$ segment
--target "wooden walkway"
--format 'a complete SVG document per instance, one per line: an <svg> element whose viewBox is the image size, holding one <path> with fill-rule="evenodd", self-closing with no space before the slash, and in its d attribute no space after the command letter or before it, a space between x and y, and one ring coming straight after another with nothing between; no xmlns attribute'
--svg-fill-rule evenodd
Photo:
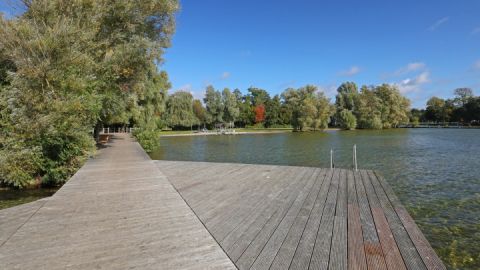
<svg viewBox="0 0 480 270"><path fill-rule="evenodd" d="M362 170L355 172L350 170L281 166L194 162L166 161L157 161L158 168L163 172L227 254L239 269L354 269L358 270L377 269L446 269L412 219L382 177L371 171Z"/></svg>
<svg viewBox="0 0 480 270"><path fill-rule="evenodd" d="M128 134L117 134L107 148L103 149L97 158L91 160L70 179L55 195L50 198L0 211L0 269L125 269L235 269L235 267L181 197L137 143L130 139Z"/></svg>

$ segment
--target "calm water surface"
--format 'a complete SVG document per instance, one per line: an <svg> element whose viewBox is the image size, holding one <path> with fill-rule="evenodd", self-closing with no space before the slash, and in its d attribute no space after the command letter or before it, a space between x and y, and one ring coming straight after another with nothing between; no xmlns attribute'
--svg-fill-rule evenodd
<svg viewBox="0 0 480 270"><path fill-rule="evenodd" d="M277 164L326 167L330 166L330 149L334 149L336 167L352 168L352 146L356 143L359 168L374 169L383 174L416 221L432 245L450 269L480 269L480 129L398 129L383 131L335 131L311 133L295 133L217 136L173 137L162 137L160 149L150 155L154 159L271 164Z"/></svg>
<svg viewBox="0 0 480 270"><path fill-rule="evenodd" d="M23 190L5 189L0 189L0 209L2 209L30 202L46 197L52 196L59 188L42 188L40 189Z"/></svg>

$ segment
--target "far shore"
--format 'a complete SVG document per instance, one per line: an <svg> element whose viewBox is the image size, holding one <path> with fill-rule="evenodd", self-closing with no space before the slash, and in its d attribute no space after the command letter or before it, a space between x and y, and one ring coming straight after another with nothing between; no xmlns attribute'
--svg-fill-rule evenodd
<svg viewBox="0 0 480 270"><path fill-rule="evenodd" d="M281 129L242 129L236 129L236 132L229 132L225 133L217 132L213 130L206 132L184 131L162 131L160 135L162 137L172 137L193 136L202 136L225 135L243 135L266 134L271 134L288 133L293 132L293 129L287 129L289 128ZM327 131L331 131L342 130L337 128L328 128L328 129L313 131L311 132Z"/></svg>

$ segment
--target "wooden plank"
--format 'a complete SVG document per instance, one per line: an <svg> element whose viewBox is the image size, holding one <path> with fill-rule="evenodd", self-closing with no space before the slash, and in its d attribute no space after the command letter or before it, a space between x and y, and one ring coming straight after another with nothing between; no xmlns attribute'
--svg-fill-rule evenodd
<svg viewBox="0 0 480 270"><path fill-rule="evenodd" d="M321 188L318 196L314 206L311 212L306 226L296 250L294 256L290 265L290 269L308 269L310 262L316 239L317 234L322 217L323 213L325 209L328 192L330 188L334 170L327 170L327 174L325 178L324 183Z"/></svg>
<svg viewBox="0 0 480 270"><path fill-rule="evenodd" d="M327 174L326 170L323 170L317 177L317 181L311 193L307 199L298 216L297 217L280 249L276 255L274 259L270 268L273 269L288 269L290 265L296 250L299 242L305 230L306 224L309 219L314 206L320 192L321 187L324 185Z"/></svg>
<svg viewBox="0 0 480 270"><path fill-rule="evenodd" d="M294 201L290 204L290 207L284 209L276 219L271 219L263 228L241 256L236 262L237 267L244 269L250 268L264 248L269 243L269 239L274 235L273 239L273 244L269 244L267 248L271 247L272 253L276 246L275 240L282 241L283 231L288 229L291 225L290 221L294 219L309 192L310 189L313 184L315 179L309 177L313 174L313 170L308 170L305 178L308 180L300 190ZM271 252L268 249L267 252ZM262 256L263 259L266 256Z"/></svg>
<svg viewBox="0 0 480 270"><path fill-rule="evenodd" d="M252 269L268 269L271 265L283 244L288 234L292 228L298 232L296 234L300 236L303 229L301 225L293 227L295 222L302 223L302 215L305 221L310 211L317 194L317 187L321 186L321 182L318 178L319 170L311 169L312 173L307 184L309 188L299 195L295 203L289 210L258 256L255 260L251 268ZM309 185L311 181L312 186Z"/></svg>
<svg viewBox="0 0 480 270"><path fill-rule="evenodd" d="M244 264L250 266L259 251L267 241L273 231L281 221L288 210L292 205L305 184L305 180L304 176L308 173L308 169L305 168L302 173L297 174L294 181L299 183L295 190L291 192L286 200L280 204L280 207L276 209L271 214L265 223L261 220L252 224L242 235L238 241L229 249L226 250L230 257L234 262L238 261L240 257L244 255L247 249L250 248L248 255L254 259L250 258ZM236 267L239 267L238 262Z"/></svg>
<svg viewBox="0 0 480 270"><path fill-rule="evenodd" d="M273 183L268 183L261 189L257 189L251 190L249 196L241 196L241 199L233 203L235 205L242 205L233 209L229 209L229 214L222 215L224 221L216 225L212 225L211 229L212 233L217 232L219 243L233 230L239 226L242 222L257 211L262 211L264 206L269 205L277 196L294 183L287 178L285 178L286 173L292 171L298 171L291 168L287 168L280 171L280 175L272 175L269 177L273 179Z"/></svg>
<svg viewBox="0 0 480 270"><path fill-rule="evenodd" d="M401 255L387 221L376 194L370 180L370 177L366 171L362 171L361 173L364 186L366 190L368 199L369 199L372 213L375 224L379 238L386 264L388 269L399 270L405 270L406 268Z"/></svg>
<svg viewBox="0 0 480 270"><path fill-rule="evenodd" d="M270 195L276 194L281 189L290 182L282 176L290 170L294 170L299 168L273 168L267 171L263 170L257 170L252 167L251 171L257 172L257 175L248 179L242 187L236 186L236 189L229 189L233 192L228 194L227 199L224 199L221 204L215 205L211 207L216 209L214 216L206 220L206 224L211 228L211 232L216 234L220 232L221 233L219 239L221 239L230 231L227 227L234 226L239 222L253 209L262 201ZM226 228L228 232L222 233Z"/></svg>
<svg viewBox="0 0 480 270"><path fill-rule="evenodd" d="M305 202L295 222L290 229L286 238L271 265L270 269L288 269L291 263L299 242L304 232L312 211L320 193L320 189L324 184L327 174L326 170L322 170L322 171L317 177L317 181L314 186L311 193Z"/></svg>
<svg viewBox="0 0 480 270"><path fill-rule="evenodd" d="M238 241L247 230L252 227L255 228L260 227L253 224L265 224L270 217L279 209L282 204L287 201L289 197L298 187L298 179L293 176L292 172L297 172L295 171L287 171L283 176L290 184L277 196L267 203L264 204L257 209L250 215L245 219L233 230L223 239L219 242L225 250L230 250L234 244Z"/></svg>
<svg viewBox="0 0 480 270"><path fill-rule="evenodd" d="M310 263L309 269L328 269L329 257L331 249L331 243L333 232L334 220L337 198L339 182L339 176L340 170L334 170L334 172L331 184L331 188L327 196L327 199L325 205L325 209L323 213L321 222L319 227L315 244Z"/></svg>
<svg viewBox="0 0 480 270"><path fill-rule="evenodd" d="M376 174L376 178L382 186L384 191L387 195L402 223L404 227L408 233L411 239L422 259L427 269L447 269L443 263L437 255L411 217L403 206L398 199L389 186L382 177Z"/></svg>
<svg viewBox="0 0 480 270"><path fill-rule="evenodd" d="M357 199L354 175L352 171L349 171L347 175L348 199L348 270L367 270L365 251L363 243L363 235L361 225L360 216L360 212Z"/></svg>
<svg viewBox="0 0 480 270"><path fill-rule="evenodd" d="M339 185L334 223L329 265L328 269L342 270L346 270L348 261L347 259L348 255L347 250L348 250L347 245L347 210L347 182L346 184L347 176L347 170L341 170L340 172Z"/></svg>
<svg viewBox="0 0 480 270"><path fill-rule="evenodd" d="M391 192L388 185L382 186L380 178L376 177L372 177L371 180L376 193L379 199L384 213L387 219L388 223L407 268L408 269L427 269L423 261L410 238L399 217L391 204L392 202L387 195L386 190L388 190L387 192L391 193L392 199L396 204L400 204L396 197Z"/></svg>
<svg viewBox="0 0 480 270"><path fill-rule="evenodd" d="M357 197L359 205L360 211L360 217L362 228L364 240L364 245L366 258L368 269L387 269L384 256L381 248L370 208L369 202L367 197L365 188L362 181L362 177L360 172L354 173L357 193Z"/></svg>

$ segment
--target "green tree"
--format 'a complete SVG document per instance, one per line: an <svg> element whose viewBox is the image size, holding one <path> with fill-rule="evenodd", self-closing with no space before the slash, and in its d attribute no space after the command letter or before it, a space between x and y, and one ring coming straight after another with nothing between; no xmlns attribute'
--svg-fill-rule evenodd
<svg viewBox="0 0 480 270"><path fill-rule="evenodd" d="M431 97L427 102L426 111L425 113L427 120L432 121L438 122L440 121L445 122L447 119L448 114L447 116L446 104L445 100L437 97Z"/></svg>
<svg viewBox="0 0 480 270"><path fill-rule="evenodd" d="M321 128L327 128L329 123L332 109L329 104L329 102L322 93L317 93L317 87L312 85L305 85L307 86L297 89L290 88L281 93L285 103L285 108L291 112L291 120L290 122L295 130L301 130L299 131L307 130L311 128L315 130Z"/></svg>
<svg viewBox="0 0 480 270"><path fill-rule="evenodd" d="M375 87L375 92L376 96L380 99L381 103L381 107L380 107L382 123L382 128L389 128L396 127L403 123L408 123L409 120L410 102L409 100L401 95L397 87L392 85L387 84L383 84Z"/></svg>
<svg viewBox="0 0 480 270"><path fill-rule="evenodd" d="M177 1L159 0L147 0L140 3L125 0L113 1L101 0L97 1L83 0L65 2L60 0L29 0L25 13L18 17L7 20L0 19L0 49L15 68L9 76L9 84L1 90L1 102L8 101L7 106L1 106L2 126L7 128L0 134L2 164L15 164L15 166L0 166L0 182L20 187L39 183L56 185L66 181L94 150L94 142L91 131L94 127L98 128L105 124L134 124L139 128L136 134L150 133L157 129L164 105L166 90L170 87L166 74L158 70L157 63L161 63L164 48L169 47L169 41L174 29L174 14L178 7ZM17 153L31 153L31 159L21 158Z"/></svg>
<svg viewBox="0 0 480 270"><path fill-rule="evenodd" d="M353 82L345 82L340 85L337 90L337 94L335 104L338 110L341 111L345 109L352 111L354 111L355 107L356 99L358 95L358 90L357 85Z"/></svg>
<svg viewBox="0 0 480 270"><path fill-rule="evenodd" d="M213 86L209 85L211 86L207 86L205 95L204 102L206 106L208 119L210 124L223 123L224 109L224 105L222 101L222 94L218 91L213 88Z"/></svg>
<svg viewBox="0 0 480 270"><path fill-rule="evenodd" d="M283 122L281 116L281 106L282 106L280 97L279 95L275 95L272 99L268 100L265 105L266 113L266 127L270 127L283 124Z"/></svg>
<svg viewBox="0 0 480 270"><path fill-rule="evenodd" d="M224 120L228 122L235 122L238 118L240 114L240 110L237 103L237 99L236 95L231 92L228 88L225 88L222 93L222 100L224 108Z"/></svg>
<svg viewBox="0 0 480 270"><path fill-rule="evenodd" d="M357 85L353 82L345 82L338 87L337 92L335 104L336 108L335 120L335 124L340 126L345 129L354 129L356 126L356 117L353 113L356 109L357 100L359 95Z"/></svg>
<svg viewBox="0 0 480 270"><path fill-rule="evenodd" d="M357 119L357 127L364 129L380 129L383 127L381 117L381 100L375 93L375 89L366 86L362 86L360 94L358 97L356 107L354 113Z"/></svg>
<svg viewBox="0 0 480 270"><path fill-rule="evenodd" d="M197 118L199 123L205 125L207 121L207 112L203 105L201 101L197 99L196 98L193 102L192 106L194 114Z"/></svg>
<svg viewBox="0 0 480 270"><path fill-rule="evenodd" d="M474 97L473 90L470 88L458 88L454 90L455 99L454 97L454 100L456 105L461 107L465 106L470 99Z"/></svg>
<svg viewBox="0 0 480 270"><path fill-rule="evenodd" d="M195 116L193 109L193 96L188 92L182 91L178 91L169 96L167 103L167 108L166 115L167 123L173 128L181 128L190 127L190 128L194 125L199 124L198 120Z"/></svg>
<svg viewBox="0 0 480 270"><path fill-rule="evenodd" d="M355 129L357 125L356 118L354 114L349 110L348 109L344 109L337 113L337 117L338 123L342 129L351 130Z"/></svg>
<svg viewBox="0 0 480 270"><path fill-rule="evenodd" d="M249 94L252 98L251 97L252 106L257 106L263 104L265 105L266 103L270 98L270 97L267 91L266 90L254 87L249 87L248 90Z"/></svg>

